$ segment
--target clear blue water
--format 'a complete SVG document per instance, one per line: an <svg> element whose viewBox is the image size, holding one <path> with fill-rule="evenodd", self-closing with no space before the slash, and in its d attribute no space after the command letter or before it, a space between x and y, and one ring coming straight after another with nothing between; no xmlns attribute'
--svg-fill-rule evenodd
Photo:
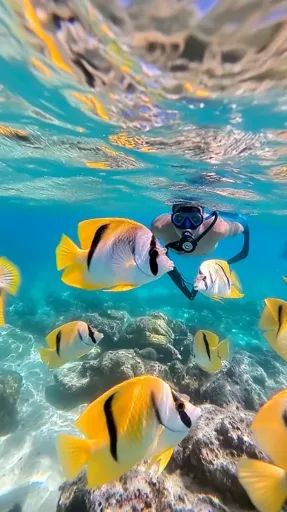
<svg viewBox="0 0 287 512"><path fill-rule="evenodd" d="M21 269L22 285L16 298L9 298L6 311L7 326L0 332L1 367L16 370L25 378L19 405L20 424L16 432L0 438L0 458L5 462L0 469L0 476L4 491L25 481L39 478L46 482L40 499L31 496L23 511L55 510L58 486L62 479L55 456L53 444L55 433L70 426L79 409L65 412L55 410L45 401L44 390L54 377L41 363L37 351L48 331L52 329L59 318L67 320L86 312L104 312L108 309L124 310L133 316L159 311L200 328L215 330L220 337L231 337L233 351L244 349L256 353L257 342L269 349L257 326L264 297L286 298L287 290L281 276L287 274L287 242L286 219L287 212L286 143L281 132L287 129L287 98L281 93L262 96L213 98L185 97L173 100L160 97L145 83L146 102L137 110L127 101L120 109L119 98L112 99L97 91L110 119L103 119L95 112L88 112L83 104L72 99L72 93L93 94L86 86L80 85L77 77L60 72L28 42L27 35L19 31L21 23L3 0L0 4L0 25L7 37L0 61L0 124L23 130L28 133L30 141L0 136L0 252L16 264ZM78 221L96 217L128 217L149 226L157 215L170 211L172 202L181 199L198 200L211 209L215 208L246 214L250 226L251 244L249 257L234 267L240 278L245 296L242 300L218 303L200 295L190 304L166 276L153 283L126 293L111 294L70 289L61 282L55 264L55 248L63 232L75 239ZM187 280L192 281L203 258L172 256ZM241 236L220 243L211 257L224 259L233 255L241 247ZM121 147L113 142L112 137L122 132L137 137L152 149ZM51 80L39 74L31 64L31 56L40 58L53 71ZM104 162L105 168L88 168L84 161ZM69 311L63 311L63 297L69 301ZM273 171L278 167L282 171L280 180ZM32 472L29 460L34 460ZM206 143L198 150L205 137ZM221 142L214 142L219 135Z"/></svg>

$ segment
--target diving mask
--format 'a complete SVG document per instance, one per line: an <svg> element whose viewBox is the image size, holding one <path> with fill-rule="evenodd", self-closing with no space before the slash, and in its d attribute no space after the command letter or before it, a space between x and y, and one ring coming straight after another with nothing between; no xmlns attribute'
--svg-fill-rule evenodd
<svg viewBox="0 0 287 512"><path fill-rule="evenodd" d="M172 210L171 220L175 227L180 229L189 230L187 229L193 230L197 229L203 222L204 219L203 214L203 208L199 206L192 205L178 204L174 204Z"/></svg>

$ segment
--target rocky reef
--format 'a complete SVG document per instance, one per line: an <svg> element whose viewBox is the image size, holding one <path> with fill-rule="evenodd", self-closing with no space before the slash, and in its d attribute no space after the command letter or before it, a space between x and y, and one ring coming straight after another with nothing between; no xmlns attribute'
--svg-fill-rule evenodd
<svg viewBox="0 0 287 512"><path fill-rule="evenodd" d="M55 372L53 384L46 389L47 399L56 406L62 407L63 403L73 405L93 400L111 386L138 375L149 374L158 376L170 383L180 392L188 396L193 403L201 404L203 413L196 427L176 449L166 471L158 478L142 465L133 469L117 482L97 490L88 490L85 486L85 474L80 475L75 481L64 483L61 487L57 512L94 512L118 510L138 512L145 511L163 512L167 511L188 512L233 512L254 510L236 475L236 466L240 457L244 455L253 458L265 458L252 441L249 430L254 413L272 393L286 386L287 371L278 357L256 339L250 341L250 353L242 349L243 343L238 332L238 350L234 350L231 361L224 364L222 371L214 375L208 374L198 367L192 357L194 328L187 322L175 321L160 313L133 318L121 312L110 311L104 319L89 313L89 322L105 333L100 355L90 353L84 361L71 364Z"/></svg>
<svg viewBox="0 0 287 512"><path fill-rule="evenodd" d="M142 466L134 468L117 482L110 485L106 485L97 490L89 490L84 487L86 483L84 474L72 482L67 482L61 486L57 512L72 512L76 511L87 512L113 511L117 510L139 512L148 511L153 512L189 512L228 512L253 510L247 497L236 476L236 466L239 456L246 455L256 458L263 458L263 454L257 449L250 437L248 428L253 415L236 406L226 409L211 405L204 405L203 414L196 427L186 439L176 449L173 457L168 467L168 471L156 478L153 473Z"/></svg>
<svg viewBox="0 0 287 512"><path fill-rule="evenodd" d="M4 436L13 431L17 428L18 424L18 415L17 404L19 397L21 389L22 383L22 378L20 374L16 371L0 369L0 436Z"/></svg>

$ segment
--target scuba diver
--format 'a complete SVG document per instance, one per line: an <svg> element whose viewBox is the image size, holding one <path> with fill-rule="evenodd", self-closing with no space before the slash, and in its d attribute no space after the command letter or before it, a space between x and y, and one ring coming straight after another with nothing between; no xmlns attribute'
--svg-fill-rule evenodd
<svg viewBox="0 0 287 512"><path fill-rule="evenodd" d="M153 221L151 229L155 236L163 242L168 250L172 250L180 254L186 255L199 256L208 254L217 247L219 241L223 239L237 235L242 234L244 239L242 248L239 253L227 260L228 264L232 264L240 261L247 257L249 252L249 229L246 218L242 215L218 211L206 212L203 206L190 202L182 202L173 205L171 214L163 214L159 216ZM193 300L197 294L197 291L188 287L186 282L178 270L175 267L168 275L189 300Z"/></svg>

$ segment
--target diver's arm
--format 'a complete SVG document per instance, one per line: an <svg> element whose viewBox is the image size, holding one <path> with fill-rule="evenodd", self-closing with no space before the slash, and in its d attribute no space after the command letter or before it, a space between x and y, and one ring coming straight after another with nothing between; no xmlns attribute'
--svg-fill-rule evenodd
<svg viewBox="0 0 287 512"><path fill-rule="evenodd" d="M185 280L184 279L178 270L174 267L175 268L171 271L167 273L175 284L189 300L194 300L198 292L193 288L190 290L186 284Z"/></svg>

